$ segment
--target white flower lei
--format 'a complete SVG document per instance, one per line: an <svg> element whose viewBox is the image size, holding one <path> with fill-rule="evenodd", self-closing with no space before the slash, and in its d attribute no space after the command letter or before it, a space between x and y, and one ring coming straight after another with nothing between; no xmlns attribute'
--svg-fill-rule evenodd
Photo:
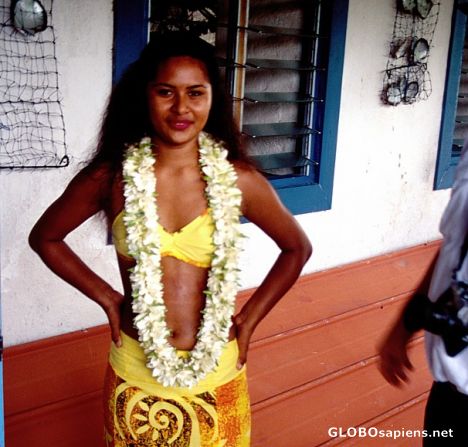
<svg viewBox="0 0 468 447"><path fill-rule="evenodd" d="M136 315L134 323L138 331L140 343L148 359L147 365L156 379L165 386L192 387L216 368L221 353L228 340L239 282L238 258L241 248L240 211L241 193L236 185L237 175L232 165L227 159L227 150L207 133L201 132L199 138L199 163L206 184L205 193L215 227L213 235L214 252L207 280L206 300L195 346L186 359L179 356L176 349L167 342L171 334L165 320L166 308L163 297L163 293L158 216L156 198L156 178L154 172L155 159L150 138L143 138L138 145L132 145L127 149L123 165L125 205L123 219L126 227L129 252L137 262L130 275L133 300L132 307Z"/></svg>

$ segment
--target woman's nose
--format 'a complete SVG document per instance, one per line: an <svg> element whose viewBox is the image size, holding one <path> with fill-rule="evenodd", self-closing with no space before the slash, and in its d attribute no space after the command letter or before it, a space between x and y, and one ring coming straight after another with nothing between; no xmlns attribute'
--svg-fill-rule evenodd
<svg viewBox="0 0 468 447"><path fill-rule="evenodd" d="M183 94L176 94L174 97L174 101L172 107L172 108L175 113L182 114L187 112L188 110L188 98Z"/></svg>

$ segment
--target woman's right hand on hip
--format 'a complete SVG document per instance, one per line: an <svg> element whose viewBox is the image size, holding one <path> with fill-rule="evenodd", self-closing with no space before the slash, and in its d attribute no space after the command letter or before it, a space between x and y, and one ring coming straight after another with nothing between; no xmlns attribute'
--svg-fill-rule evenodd
<svg viewBox="0 0 468 447"><path fill-rule="evenodd" d="M121 346L120 328L121 312L121 306L124 300L124 296L120 293L114 290L109 291L111 292L106 293L105 297L101 303L100 303L106 314L110 325L112 341L116 344L117 348Z"/></svg>

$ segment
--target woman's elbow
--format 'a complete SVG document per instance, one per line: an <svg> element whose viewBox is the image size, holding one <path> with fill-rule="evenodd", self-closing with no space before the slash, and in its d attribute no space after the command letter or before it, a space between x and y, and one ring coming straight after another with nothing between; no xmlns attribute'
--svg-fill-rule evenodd
<svg viewBox="0 0 468 447"><path fill-rule="evenodd" d="M40 250L40 243L41 239L39 233L36 228L35 226L31 231L28 238L28 242L30 247L34 252L38 253Z"/></svg>
<svg viewBox="0 0 468 447"><path fill-rule="evenodd" d="M303 260L304 265L305 264L311 256L313 251L313 248L311 243L308 238L305 238L301 245L301 252Z"/></svg>
<svg viewBox="0 0 468 447"><path fill-rule="evenodd" d="M312 245L308 238L304 234L304 236L296 239L294 246L290 248L291 252L295 254L294 255L298 263L302 266L306 263L311 256L313 251Z"/></svg>
<svg viewBox="0 0 468 447"><path fill-rule="evenodd" d="M48 241L50 242L43 232L40 226L36 224L31 231L29 235L28 240L29 245L33 251L40 255Z"/></svg>

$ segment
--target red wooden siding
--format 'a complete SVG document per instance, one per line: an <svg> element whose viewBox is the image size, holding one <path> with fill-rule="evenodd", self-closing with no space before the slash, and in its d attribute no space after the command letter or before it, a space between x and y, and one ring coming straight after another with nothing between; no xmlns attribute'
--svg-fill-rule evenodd
<svg viewBox="0 0 468 447"><path fill-rule="evenodd" d="M421 335L412 342L411 355L416 370L409 385L401 389L394 389L383 380L376 367L376 344L424 273L437 251L438 243L432 243L303 277L259 327L254 337L249 355L248 369L253 411L253 447L304 447L342 445L377 446L420 445L420 440L404 438L394 440L374 438L331 438L328 433L329 427L375 427L379 429L421 429L424 406L431 380L425 361ZM9 348L5 350L5 395L6 439L8 447L84 447L101 447L102 421L100 396L110 338L106 326L91 329ZM250 291L241 293L239 306L248 298Z"/></svg>

